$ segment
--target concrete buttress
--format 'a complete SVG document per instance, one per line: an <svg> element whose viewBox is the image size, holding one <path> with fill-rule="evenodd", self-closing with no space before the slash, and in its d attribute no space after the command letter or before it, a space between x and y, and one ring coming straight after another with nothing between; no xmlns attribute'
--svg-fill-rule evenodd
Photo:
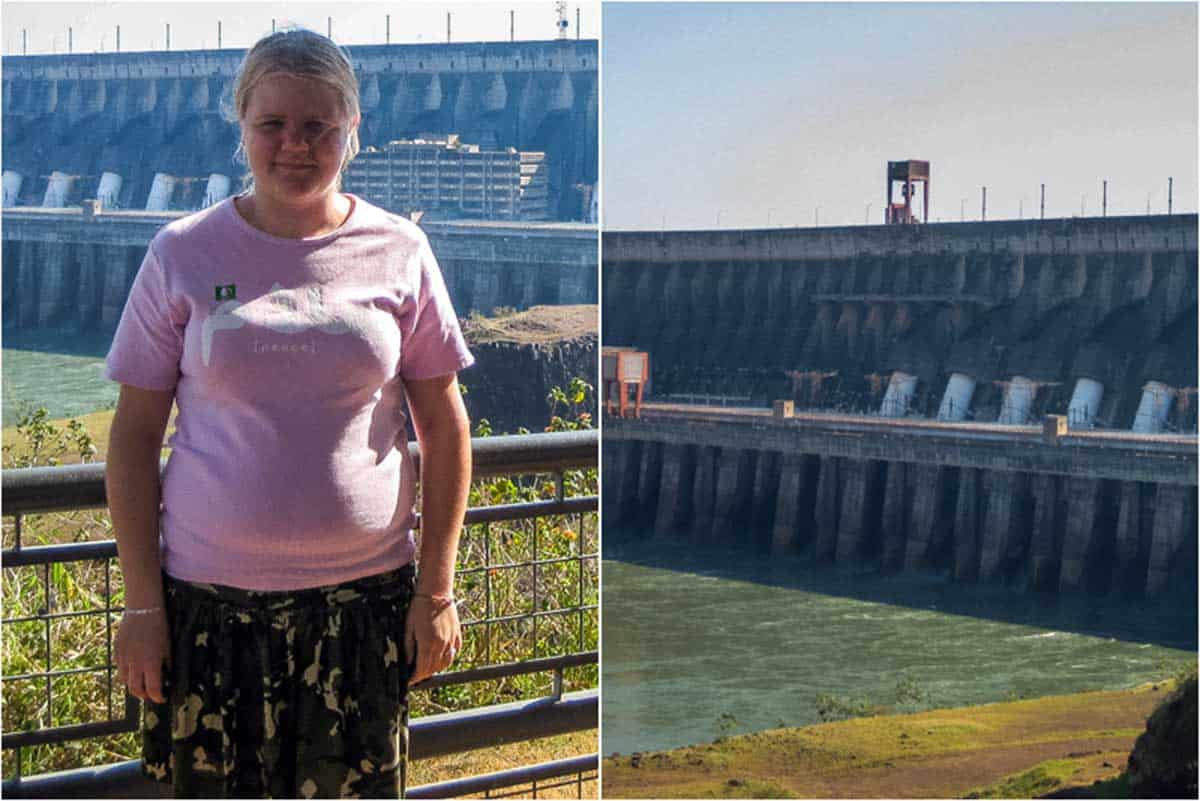
<svg viewBox="0 0 1200 801"><path fill-rule="evenodd" d="M1188 506L1195 501L1196 489L1183 484L1158 484L1153 526L1153 532L1144 593L1149 596L1160 594L1166 590L1173 562L1177 557L1187 534ZM1196 536L1194 527L1191 536Z"/></svg>
<svg viewBox="0 0 1200 801"><path fill-rule="evenodd" d="M979 564L979 522L980 516L978 483L980 470L973 468L960 469L954 525L954 578L960 581L972 581L978 576Z"/></svg>
<svg viewBox="0 0 1200 801"><path fill-rule="evenodd" d="M1066 529L1063 545L1059 589L1063 591L1083 590L1088 580L1087 571L1096 528L1096 514L1100 484L1098 480L1071 476L1067 481L1067 512Z"/></svg>

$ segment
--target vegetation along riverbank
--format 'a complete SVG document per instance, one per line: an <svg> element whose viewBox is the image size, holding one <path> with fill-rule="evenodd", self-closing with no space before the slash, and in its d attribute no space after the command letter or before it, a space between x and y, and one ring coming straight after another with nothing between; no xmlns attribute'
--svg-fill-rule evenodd
<svg viewBox="0 0 1200 801"><path fill-rule="evenodd" d="M1128 777L1124 772L1136 739L1145 731L1147 719L1184 678L1179 677L1118 691L1090 692L898 715L880 715L748 734L663 752L611 756L602 763L603 795L608 798L886 798L1037 797L1061 793L1075 797L1129 797ZM1195 770L1195 706L1191 706L1191 771ZM1194 698L1194 668L1190 681Z"/></svg>

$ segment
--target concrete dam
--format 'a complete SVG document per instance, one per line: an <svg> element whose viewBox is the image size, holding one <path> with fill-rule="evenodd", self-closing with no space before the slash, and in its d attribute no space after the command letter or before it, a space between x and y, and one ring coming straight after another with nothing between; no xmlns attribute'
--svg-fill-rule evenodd
<svg viewBox="0 0 1200 801"><path fill-rule="evenodd" d="M650 353L652 401L639 420L605 420L606 520L630 536L673 535L771 552L799 551L821 561L870 563L884 570L939 570L959 581L999 581L1046 590L1157 594L1196 591L1196 452L1197 217L1172 216L757 231L606 233L603 244L604 345L637 347ZM736 399L745 409L719 409L679 403L696 397ZM773 400L792 400L797 415L772 417L768 407ZM1044 415L1065 417L1068 429L1043 432Z"/></svg>
<svg viewBox="0 0 1200 801"><path fill-rule="evenodd" d="M159 227L184 213L120 212L87 213L81 209L5 209L3 239L3 329L112 333L148 244ZM458 313L465 317L473 310L486 314L498 307L524 309L537 305L597 303L597 227L575 223L548 223L426 222L422 226L430 238Z"/></svg>
<svg viewBox="0 0 1200 801"><path fill-rule="evenodd" d="M17 56L3 57L3 116L4 206L69 206L86 197L100 197L108 208L194 210L226 195L238 185L246 167L233 162L238 133L221 108L232 98L232 83L244 53L243 49L193 51ZM550 193L558 219L577 219L578 185L595 186L598 167L598 43L594 40L348 46L359 79L362 111L360 138L363 148L423 134L460 134L461 140L490 150L509 148L545 152L551 166Z"/></svg>

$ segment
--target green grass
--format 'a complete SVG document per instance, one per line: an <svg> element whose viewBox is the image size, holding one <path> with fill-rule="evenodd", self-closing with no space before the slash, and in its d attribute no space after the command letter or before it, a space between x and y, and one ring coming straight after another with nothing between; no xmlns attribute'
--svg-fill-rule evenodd
<svg viewBox="0 0 1200 801"><path fill-rule="evenodd" d="M970 799L994 798L1000 799L1037 798L1063 786L1081 770L1077 761L1072 759L1059 759L1043 762L1030 769L967 794L963 797Z"/></svg>
<svg viewBox="0 0 1200 801"><path fill-rule="evenodd" d="M579 555L599 552L598 516L592 514L467 526L461 540L456 595L463 599L464 643L454 670L597 648L598 610L554 614L557 609L598 604L598 558L579 560ZM55 678L48 689L45 678L3 683L4 728L7 732L102 720L122 716L124 688L108 691L103 670ZM50 599L46 599L44 568L3 568L2 586L6 619L62 612L104 610L107 597L119 608L124 590L117 560L112 560L107 577L105 561L52 565L49 575ZM102 614L56 619L50 624L51 648L47 655L45 621L6 623L0 648L0 670L6 676L104 666L108 661L108 622ZM104 458L112 410L80 417L78 426L68 429L66 421L25 419L23 426L4 429L4 467L25 466L53 455L59 464ZM543 696L554 688L551 672L416 692L412 700L413 717ZM22 749L20 773L28 775L139 758L141 741L135 733ZM112 526L105 509L27 516L22 521L22 545L28 546L113 539ZM555 497L555 476L515 476L472 483L470 505L476 507ZM564 491L568 497L598 492L596 470L566 472ZM568 692L598 685L598 666L590 665L565 670L564 687ZM472 621L537 612L548 613L541 617L472 625ZM16 751L3 751L3 776L16 775ZM15 542L15 520L5 517L2 536L5 549ZM555 417L556 429L578 427L579 423ZM119 615L111 615L114 634ZM536 752L526 761L539 761ZM529 565L535 559L549 564Z"/></svg>

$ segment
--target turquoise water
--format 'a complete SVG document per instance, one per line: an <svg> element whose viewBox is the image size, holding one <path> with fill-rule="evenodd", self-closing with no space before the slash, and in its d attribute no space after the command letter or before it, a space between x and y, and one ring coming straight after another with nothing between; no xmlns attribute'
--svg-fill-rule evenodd
<svg viewBox="0 0 1200 801"><path fill-rule="evenodd" d="M83 414L112 406L117 400L118 386L105 380L102 372L104 359L112 337L49 334L40 332L6 334L3 339L2 370L3 426L13 425L24 408L46 407L53 418Z"/></svg>
<svg viewBox="0 0 1200 801"><path fill-rule="evenodd" d="M929 697L920 707L971 704L1092 689L1114 689L1137 685L1172 665L1196 659L1196 598L1154 603L1103 598L1042 596L1013 589L948 584L942 576L881 576L720 549L663 543L615 544L606 541L602 591L602 747L605 754L661 749L710 741L720 735L819 722L815 701L818 692L894 704L898 681L906 677ZM721 715L734 716L723 727Z"/></svg>

